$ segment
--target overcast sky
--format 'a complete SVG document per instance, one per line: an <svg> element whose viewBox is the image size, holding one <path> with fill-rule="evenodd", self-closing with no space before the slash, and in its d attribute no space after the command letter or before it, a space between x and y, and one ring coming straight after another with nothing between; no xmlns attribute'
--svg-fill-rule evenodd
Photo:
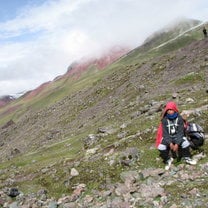
<svg viewBox="0 0 208 208"><path fill-rule="evenodd" d="M207 21L208 13L208 0L107 0L0 0L0 95L12 94L33 89L37 87L44 82L52 80L57 76L63 74L67 71L67 67L74 61L87 56L92 56L114 45L122 45L132 47L140 46L146 37L179 17L193 18L198 20Z"/></svg>

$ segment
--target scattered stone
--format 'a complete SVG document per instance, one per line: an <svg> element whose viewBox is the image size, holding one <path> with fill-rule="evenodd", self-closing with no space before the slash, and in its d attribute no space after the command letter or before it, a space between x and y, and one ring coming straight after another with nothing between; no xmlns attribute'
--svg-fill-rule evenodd
<svg viewBox="0 0 208 208"><path fill-rule="evenodd" d="M18 189L16 188L10 188L8 192L8 196L13 197L15 197L19 195L20 193Z"/></svg>
<svg viewBox="0 0 208 208"><path fill-rule="evenodd" d="M72 168L71 171L71 173L70 173L72 177L78 176L79 174L79 172L74 168Z"/></svg>
<svg viewBox="0 0 208 208"><path fill-rule="evenodd" d="M185 102L188 103L194 103L195 102L193 98L187 98Z"/></svg>
<svg viewBox="0 0 208 208"><path fill-rule="evenodd" d="M176 99L178 97L178 93L173 93L172 96L173 99Z"/></svg>

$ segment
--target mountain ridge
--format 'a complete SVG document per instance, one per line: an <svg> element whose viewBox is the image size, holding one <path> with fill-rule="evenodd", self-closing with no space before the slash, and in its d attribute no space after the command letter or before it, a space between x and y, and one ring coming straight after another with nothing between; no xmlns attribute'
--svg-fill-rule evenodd
<svg viewBox="0 0 208 208"><path fill-rule="evenodd" d="M58 76L51 81L50 81L43 83L36 88L32 90L26 92L17 96L6 95L1 97L0 100L0 108L8 104L12 101L20 97L26 99L30 99L38 95L49 85L53 82L54 82L60 79L64 79L66 77L74 77L74 79L78 79L81 75L83 73L89 69L90 67L94 67L99 70L101 70L111 64L118 59L128 52L130 49L122 47L116 46L111 49L98 57L99 58L92 58L82 59L76 62L77 63L72 63L68 68L66 73ZM5 99L8 98L12 98L8 100Z"/></svg>

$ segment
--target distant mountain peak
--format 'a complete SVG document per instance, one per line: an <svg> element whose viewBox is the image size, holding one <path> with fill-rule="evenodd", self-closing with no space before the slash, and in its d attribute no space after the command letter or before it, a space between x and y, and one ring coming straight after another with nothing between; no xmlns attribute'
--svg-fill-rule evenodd
<svg viewBox="0 0 208 208"><path fill-rule="evenodd" d="M16 99L16 98L10 95L4 95L6 96L1 96L0 99L0 107L2 107L6 105L12 101Z"/></svg>

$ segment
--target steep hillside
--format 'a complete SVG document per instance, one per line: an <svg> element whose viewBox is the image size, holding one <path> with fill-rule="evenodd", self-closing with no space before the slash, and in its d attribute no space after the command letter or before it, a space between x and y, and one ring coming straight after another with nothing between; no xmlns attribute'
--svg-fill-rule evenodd
<svg viewBox="0 0 208 208"><path fill-rule="evenodd" d="M208 107L207 103L208 81L208 39L204 39L201 30L195 28L181 36L168 38L164 33L165 43L156 39L151 39L151 44L144 50L148 42L132 51L102 70L95 70L91 68L80 74L78 79L73 76L64 76L55 80L52 84L48 83L33 97L30 93L12 103L1 110L0 148L1 162L0 166L2 174L0 188L16 186L25 193L30 193L45 189L49 192L49 196L59 197L63 194L67 194L73 197L74 207L86 207L92 202L89 207L100 207L98 197L104 205L109 200L112 208L118 197L123 207L129 207L134 203L141 207L152 207L152 203L156 203L158 198L158 206L165 202L162 197L166 196L171 204L174 198L168 198L168 191L170 190L177 194L173 187L166 182L163 188L158 183L160 195L148 196L152 201L145 200L143 205L139 198L143 199L147 196L140 196L138 192L149 191L141 188L148 184L146 169L156 177L166 174L158 168L163 166L154 147L154 138L162 107L168 100L175 99L178 103L181 110L188 110L190 114L189 119L198 122L208 133ZM186 166L176 164L177 181L192 170ZM131 174L143 173L137 176L145 182L137 183L135 188L132 181L125 180L125 171ZM198 190L202 196L207 194L201 182L203 178L200 178L200 185ZM121 179L131 190L125 191L129 198L122 191ZM181 190L192 190L185 181ZM203 159L201 164L206 171L207 159ZM77 197L73 195L73 187L80 193ZM166 176L174 183L178 183L170 175ZM92 201L87 198L88 193L93 196ZM86 192L80 200L81 192ZM207 145L204 146L205 153L208 149ZM130 195L135 192L138 197ZM156 179L150 178L154 184ZM201 198L204 204L207 200ZM131 199L138 199L132 203ZM157 192L157 187L152 187ZM176 203L181 204L179 199ZM155 173L154 169L159 172Z"/></svg>

